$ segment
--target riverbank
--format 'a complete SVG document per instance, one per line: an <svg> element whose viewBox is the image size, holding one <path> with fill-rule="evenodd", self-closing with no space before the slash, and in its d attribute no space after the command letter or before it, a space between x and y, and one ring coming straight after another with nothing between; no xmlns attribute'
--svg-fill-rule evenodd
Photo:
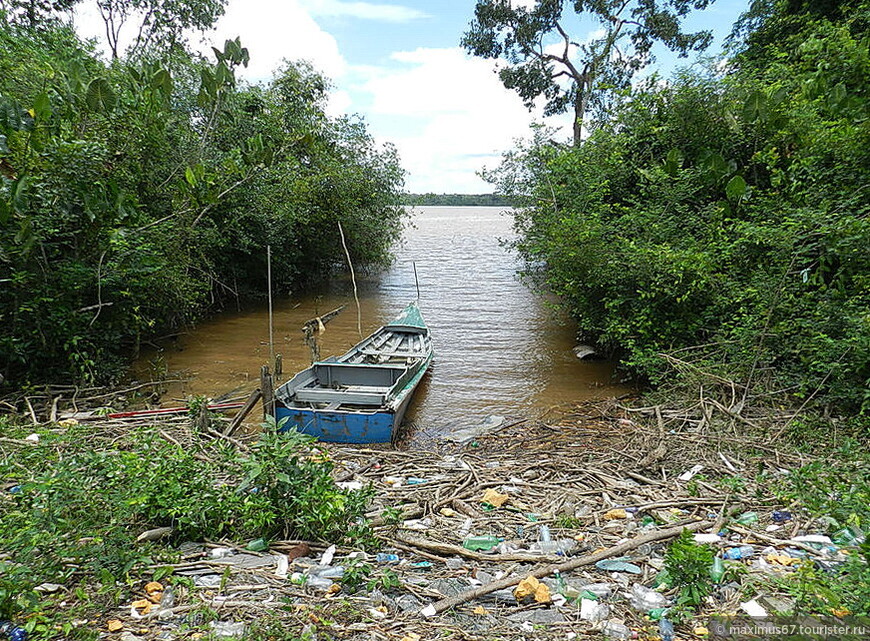
<svg viewBox="0 0 870 641"><path fill-rule="evenodd" d="M234 632L250 639L342 638L425 639L440 637L475 639L563 638L630 631L655 639L664 605L681 638L702 638L712 615L787 611L828 616L866 613L866 567L856 546L865 514L860 485L847 494L833 479L849 461L821 451L807 453L753 433L738 411L717 408L718 398L706 397L703 425L685 407L625 407L613 401L588 403L548 420L515 421L461 443L439 440L422 452L328 445L322 452L301 444L293 460L311 466L323 461L344 494L330 493L321 482L325 467L306 467L321 495L307 494L303 524L350 512L321 512L344 496L365 496L365 527L330 527L328 536L261 541L253 533L220 539L191 536L203 506L214 500L215 489L229 488L225 507L211 517L226 519L238 499L268 492L268 481L248 482L228 476L234 461L257 458L268 466L270 458L255 436L222 437L225 420L213 416L196 428L187 416L158 419L131 432L120 419L83 426L73 423L17 427L7 420L0 445L3 455L3 513L4 582L0 586L4 614L35 628L43 638L185 639ZM62 519L43 531L37 522L49 501L64 501L64 482L83 485L75 500L89 496L106 507L102 517L113 528L75 522L86 509L71 499ZM100 454L74 478L20 464L37 455L46 461L73 459L82 451ZM126 496L110 475L94 480L98 460L115 461L126 461L111 474L137 473ZM36 547L31 577L41 577L37 591L22 590L13 570ZM176 515L132 511L128 507L151 502L175 507ZM117 562L100 572L81 554L84 549ZM517 600L516 582L531 584L532 596ZM683 526L697 532L697 537L673 542ZM210 478L195 496L186 486ZM716 563L713 555L743 557ZM541 543L547 527L552 541Z"/></svg>

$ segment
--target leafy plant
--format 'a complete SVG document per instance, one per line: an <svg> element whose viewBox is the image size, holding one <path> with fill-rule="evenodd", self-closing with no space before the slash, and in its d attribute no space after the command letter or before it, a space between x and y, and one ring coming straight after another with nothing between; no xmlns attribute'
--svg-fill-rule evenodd
<svg viewBox="0 0 870 641"><path fill-rule="evenodd" d="M371 578L374 570L372 565L359 559L353 559L345 565L345 571L341 581L342 585L346 587L351 592L357 591L360 587L367 584Z"/></svg>
<svg viewBox="0 0 870 641"><path fill-rule="evenodd" d="M692 532L684 529L678 538L671 543L665 555L665 567L670 580L670 584L678 590L678 604L690 607L696 607L700 605L705 597L711 592L713 584L709 572L714 559L713 550L708 546L695 543Z"/></svg>
<svg viewBox="0 0 870 641"><path fill-rule="evenodd" d="M401 582L395 572L389 568L385 568L376 574L368 581L367 586L368 590L371 591L376 589L385 592L401 587Z"/></svg>

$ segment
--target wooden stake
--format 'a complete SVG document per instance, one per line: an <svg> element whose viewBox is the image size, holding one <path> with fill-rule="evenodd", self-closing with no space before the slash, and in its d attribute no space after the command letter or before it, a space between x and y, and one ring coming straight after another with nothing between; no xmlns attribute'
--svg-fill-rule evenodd
<svg viewBox="0 0 870 641"><path fill-rule="evenodd" d="M262 394L263 406L264 420L269 416L274 416L275 410L272 376L267 365L261 366L260 383L260 389Z"/></svg>
<svg viewBox="0 0 870 641"><path fill-rule="evenodd" d="M224 432L224 435L228 436L232 436L240 426L242 422L251 411L262 396L261 390L258 388L252 392L247 401L240 411L232 420Z"/></svg>
<svg viewBox="0 0 870 641"><path fill-rule="evenodd" d="M267 274L268 296L269 318L269 334L270 356L270 363L275 363L273 330L273 316L272 293L271 264L271 249L270 245L267 245Z"/></svg>
<svg viewBox="0 0 870 641"><path fill-rule="evenodd" d="M361 323L361 312L354 271L341 224L339 220L338 227L342 243L351 274L354 294L357 310L357 324L359 337L362 338Z"/></svg>

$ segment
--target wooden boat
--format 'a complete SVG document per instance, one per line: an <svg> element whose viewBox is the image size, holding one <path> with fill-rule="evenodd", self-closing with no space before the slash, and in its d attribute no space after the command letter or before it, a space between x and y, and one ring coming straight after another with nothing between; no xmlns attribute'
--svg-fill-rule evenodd
<svg viewBox="0 0 870 641"><path fill-rule="evenodd" d="M416 303L410 303L396 319L380 328L338 358L333 357L316 363L299 373L275 390L275 416L281 431L294 429L329 442L362 443L390 442L397 432L414 391L431 363L433 351L430 333Z"/></svg>

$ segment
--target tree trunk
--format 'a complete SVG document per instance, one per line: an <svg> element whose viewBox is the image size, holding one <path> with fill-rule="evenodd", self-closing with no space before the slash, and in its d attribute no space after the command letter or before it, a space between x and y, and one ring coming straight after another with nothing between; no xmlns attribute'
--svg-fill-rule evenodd
<svg viewBox="0 0 870 641"><path fill-rule="evenodd" d="M585 101L582 98L582 93L578 93L578 95L575 99L574 109L573 132L573 144L575 147L579 147L582 141L582 130Z"/></svg>

